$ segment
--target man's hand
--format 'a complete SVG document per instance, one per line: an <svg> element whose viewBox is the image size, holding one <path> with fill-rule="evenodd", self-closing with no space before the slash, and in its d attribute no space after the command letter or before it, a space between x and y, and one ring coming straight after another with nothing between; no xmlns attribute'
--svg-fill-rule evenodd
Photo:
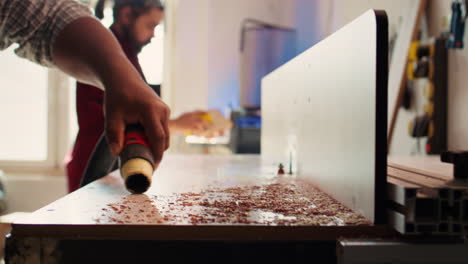
<svg viewBox="0 0 468 264"><path fill-rule="evenodd" d="M169 132L168 125L169 109L156 94L144 81L128 59L115 38L110 31L104 28L99 21L91 17L84 17L76 20L66 26L58 36L53 47L52 57L55 64L59 69L85 83L102 88L105 92L106 134L114 156L119 154L123 147L124 134L126 125L140 123L143 127L157 164L162 158L163 153L169 146Z"/></svg>
<svg viewBox="0 0 468 264"><path fill-rule="evenodd" d="M126 125L139 123L144 127L146 135L154 156L156 165L161 160L164 152L169 146L169 139L170 135L168 125L170 111L166 104L159 98L153 90L142 81L137 80L136 83L118 83L109 85L105 93L106 135L113 154L118 155L123 148L124 134Z"/></svg>
<svg viewBox="0 0 468 264"><path fill-rule="evenodd" d="M169 121L169 126L172 132L176 132L183 133L188 132L196 134L200 133L204 131L210 127L211 123L202 118L202 116L207 113L203 111L195 111L193 112L189 112L183 114L177 118Z"/></svg>

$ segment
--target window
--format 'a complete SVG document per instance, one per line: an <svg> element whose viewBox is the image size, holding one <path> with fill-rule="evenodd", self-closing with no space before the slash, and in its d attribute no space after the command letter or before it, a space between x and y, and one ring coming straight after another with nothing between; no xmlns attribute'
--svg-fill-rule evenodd
<svg viewBox="0 0 468 264"><path fill-rule="evenodd" d="M4 51L0 52L0 78L2 86L0 100L0 160L39 161L47 161L47 151L48 115L48 70L45 68L18 57L13 51L15 47L11 47Z"/></svg>
<svg viewBox="0 0 468 264"><path fill-rule="evenodd" d="M163 76L164 48L164 26L165 25L161 24L156 27L155 32L155 36L152 40L151 43L144 47L142 51L139 55L139 61L145 76L149 84L161 84Z"/></svg>
<svg viewBox="0 0 468 264"><path fill-rule="evenodd" d="M71 99L70 78L57 70L46 68L19 57L12 51L17 47L14 45L7 50L0 52L0 78L2 86L0 100L0 168L7 170L25 169L29 170L42 169L55 169L63 166L63 157L70 147L70 134L73 127L70 106Z"/></svg>

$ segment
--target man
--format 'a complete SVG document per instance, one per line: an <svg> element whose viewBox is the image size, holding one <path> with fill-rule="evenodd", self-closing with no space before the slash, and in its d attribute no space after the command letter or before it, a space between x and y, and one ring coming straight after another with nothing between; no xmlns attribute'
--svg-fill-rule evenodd
<svg viewBox="0 0 468 264"><path fill-rule="evenodd" d="M148 44L154 36L155 27L163 20L164 10L159 0L114 0L113 14L114 18L114 22L110 28L111 32L115 35L127 57L137 70L142 78L145 79L141 68L137 56L144 46ZM102 110L102 106L104 99L104 94L101 90L94 86L78 82L77 85L77 116L79 127L79 131L70 157L66 166L68 179L68 187L70 192L79 188L80 181L88 160L100 136L104 130L104 114ZM168 122L170 132L182 132L188 130L195 132L205 130L209 125L201 116L205 112L195 112L187 113L176 119ZM105 0L99 0L96 6L96 16L102 19Z"/></svg>
<svg viewBox="0 0 468 264"><path fill-rule="evenodd" d="M105 127L107 139L114 155L118 155L123 147L124 128L127 124L142 123L156 161L160 161L164 152L169 146L169 130L168 125L169 109L143 80L138 72L126 57L115 37L94 18L86 7L71 0L0 0L0 50L6 49L15 42L20 46L14 51L20 56L45 66L55 67L85 83L90 84L105 90L104 100L105 104Z"/></svg>

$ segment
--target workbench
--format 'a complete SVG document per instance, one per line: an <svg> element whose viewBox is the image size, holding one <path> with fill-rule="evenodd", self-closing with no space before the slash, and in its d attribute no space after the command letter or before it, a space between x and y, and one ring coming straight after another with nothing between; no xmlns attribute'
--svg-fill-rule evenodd
<svg viewBox="0 0 468 264"><path fill-rule="evenodd" d="M313 254L336 261L335 248L337 237L389 237L395 233L384 226L377 226L370 224L356 226L343 224L335 225L305 225L290 223L279 225L268 221L244 224L240 223L206 223L192 224L182 218L177 222L173 222L174 217L164 220L163 211L155 201L155 197L176 197L175 201L184 193L194 194L205 189L226 189L238 187L263 186L270 184L280 177L289 182L299 180L295 175L277 175L277 164L270 164L258 155L230 156L178 155L166 155L160 167L154 175L154 183L148 192L142 195L129 195L119 174L115 172L72 193L38 210L26 218L16 221L12 226L12 234L8 239L7 258L14 264L16 258L38 259L37 263L60 260L65 263L83 263L98 259L118 261L132 258L150 259L154 254L153 250L178 254L188 250L192 258L202 257L204 252L214 247L224 254L246 254L254 248L260 249L254 254L257 258L262 256L261 249L265 249L263 257L275 256L268 248L277 248L296 256L295 251L308 248L301 256L305 259L313 258ZM121 214L121 218L111 207L125 205L127 213ZM172 214L183 214L183 208L171 208ZM203 210L192 210L191 214L199 215L203 214ZM175 257L188 257L184 254ZM257 211L256 220L260 219ZM280 202L282 197L276 197Z"/></svg>

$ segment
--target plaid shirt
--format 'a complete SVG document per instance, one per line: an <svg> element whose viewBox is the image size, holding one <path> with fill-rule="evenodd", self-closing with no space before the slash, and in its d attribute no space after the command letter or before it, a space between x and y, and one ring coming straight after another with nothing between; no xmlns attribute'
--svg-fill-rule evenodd
<svg viewBox="0 0 468 264"><path fill-rule="evenodd" d="M52 58L52 48L55 40L60 32L71 22L78 18L91 15L90 11L87 7L72 0L0 0L0 50L4 50L14 43L19 44L19 47L15 49L15 53L19 56L40 64L46 66L50 67L54 65Z"/></svg>

